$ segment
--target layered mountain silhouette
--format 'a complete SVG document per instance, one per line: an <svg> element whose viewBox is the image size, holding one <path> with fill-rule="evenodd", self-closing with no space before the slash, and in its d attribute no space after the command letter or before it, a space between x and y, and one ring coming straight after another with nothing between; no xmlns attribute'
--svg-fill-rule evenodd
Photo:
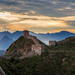
<svg viewBox="0 0 75 75"><path fill-rule="evenodd" d="M22 32L21 31L17 31L13 33L11 33L7 31L8 32L0 32L0 50L5 50L16 40L21 36L22 36Z"/></svg>
<svg viewBox="0 0 75 75"><path fill-rule="evenodd" d="M38 39L39 39L43 42L48 45L49 44L49 40L52 41L60 41L65 39L66 38L73 36L75 36L75 34L70 32L64 31L62 31L57 33L53 33L41 34L36 34L32 32L30 33L33 35L38 37Z"/></svg>
<svg viewBox="0 0 75 75"><path fill-rule="evenodd" d="M59 41L60 41L71 36L75 36L75 34L70 32L64 31L63 31L56 33L52 33L42 34L38 34L31 32L29 33L34 36L35 36L44 43L48 45L49 40L50 40L54 41L52 40ZM0 42L1 40L0 45L0 50L6 50L9 46L9 45L13 44L11 43L17 40L19 37L23 35L23 32L22 31L18 31L11 33L7 31L3 32L0 32ZM3 44L4 43L9 43L7 45ZM4 42L4 39L6 40L6 38L8 38L6 42L5 40ZM10 42L8 41L12 41ZM9 39L9 40L8 40L8 39ZM2 41L3 41L3 42L2 42Z"/></svg>
<svg viewBox="0 0 75 75"><path fill-rule="evenodd" d="M7 36L3 36L3 37L0 41L0 46L1 50L4 50L9 47L12 42L13 44L13 40Z"/></svg>
<svg viewBox="0 0 75 75"><path fill-rule="evenodd" d="M7 36L12 39L15 40L17 40L21 35L22 37L22 32L21 31L17 31L12 33L7 31L3 32L0 32L0 40L5 36Z"/></svg>

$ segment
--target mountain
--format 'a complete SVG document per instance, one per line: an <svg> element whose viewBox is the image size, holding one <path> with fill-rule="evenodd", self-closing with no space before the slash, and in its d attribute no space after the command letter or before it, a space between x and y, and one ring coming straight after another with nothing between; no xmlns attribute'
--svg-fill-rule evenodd
<svg viewBox="0 0 75 75"><path fill-rule="evenodd" d="M43 42L48 45L50 39L50 41L60 41L66 38L73 36L75 36L75 34L70 32L64 31L62 31L57 33L53 33L41 34L36 34L32 32L29 33L32 35L37 36L37 38L41 40Z"/></svg>
<svg viewBox="0 0 75 75"><path fill-rule="evenodd" d="M11 33L7 31L3 32L0 32L0 50L5 50L16 40L21 36L22 36L22 32L21 31L17 31L13 33Z"/></svg>
<svg viewBox="0 0 75 75"><path fill-rule="evenodd" d="M73 37L69 37L61 41L58 41L57 44L53 49L55 50L59 50L64 51L62 50L69 51L74 51L75 49L75 36L71 36Z"/></svg>
<svg viewBox="0 0 75 75"><path fill-rule="evenodd" d="M17 31L13 33L10 34L12 35L9 35L10 37L11 38L15 41L16 40L21 36L23 35L23 32L21 31Z"/></svg>
<svg viewBox="0 0 75 75"><path fill-rule="evenodd" d="M8 56L18 58L19 57L20 58L29 57L35 55L41 55L42 53L46 53L48 49L48 46L47 46L42 42L38 39L36 39L38 38L29 34L29 31L25 31L24 34L24 36L22 36L17 40L13 43L12 44L7 50L5 55Z"/></svg>
<svg viewBox="0 0 75 75"><path fill-rule="evenodd" d="M7 36L4 36L0 41L0 50L6 50L10 45L13 41L12 39Z"/></svg>
<svg viewBox="0 0 75 75"><path fill-rule="evenodd" d="M49 44L49 40L54 41L55 40L56 41L60 41L66 38L71 36L75 36L75 34L70 32L64 31L60 31L62 32L54 33L49 33L43 34L39 34L32 32L29 33L34 36L35 36L44 43L48 45ZM0 40L4 39L5 35L6 36L11 39L12 39L13 42L17 40L17 39L23 35L23 31L17 31L12 33L7 31L3 32L0 32ZM12 44L8 42L10 44L4 45L3 43L0 47L1 50L5 50ZM9 40L8 39L8 41L9 41ZM1 43L2 43L2 42L1 41ZM7 47L6 48L6 46L7 46Z"/></svg>
<svg viewBox="0 0 75 75"><path fill-rule="evenodd" d="M58 42L59 44L68 43L74 43L75 45L75 36L71 36L73 37L69 37L63 40Z"/></svg>
<svg viewBox="0 0 75 75"><path fill-rule="evenodd" d="M21 31L17 31L12 33L7 31L3 32L0 32L0 39L1 39L5 36L7 36L12 39L15 40L17 40L21 35L22 37L22 32Z"/></svg>

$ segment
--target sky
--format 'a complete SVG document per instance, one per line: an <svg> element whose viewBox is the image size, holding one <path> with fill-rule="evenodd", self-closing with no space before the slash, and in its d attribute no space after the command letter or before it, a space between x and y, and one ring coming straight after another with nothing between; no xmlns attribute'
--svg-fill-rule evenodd
<svg viewBox="0 0 75 75"><path fill-rule="evenodd" d="M18 31L28 30L33 32L40 33L53 33L63 31L67 31L75 33L75 0L0 0L0 32L4 31L8 31L7 30L11 32Z"/></svg>

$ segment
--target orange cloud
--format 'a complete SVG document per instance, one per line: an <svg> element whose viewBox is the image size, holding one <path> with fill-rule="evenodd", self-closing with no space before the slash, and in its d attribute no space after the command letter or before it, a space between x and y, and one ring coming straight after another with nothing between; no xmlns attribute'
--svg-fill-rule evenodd
<svg viewBox="0 0 75 75"><path fill-rule="evenodd" d="M74 29L72 29L72 30L67 28L71 27L70 26L68 22L66 21L70 21L75 20L75 16L71 16L61 17L51 17L38 14L35 14L37 13L33 11L29 12L35 15L31 15L27 14L27 11L25 15L25 13L23 14L14 13L8 12L0 12L0 19L2 19L4 23L5 20L7 23L7 25L2 25L4 24L0 25L0 31L8 30L11 31L18 31L16 30L22 31L26 29L30 30L33 29L31 30L36 32L36 30L37 28L37 32L41 33L42 32L46 33L44 32L49 32L49 27L51 30L51 32L56 32L64 30L70 31L71 30L73 32L74 32ZM58 28L60 29L55 29L55 30L52 28ZM65 28L67 29L64 29Z"/></svg>
<svg viewBox="0 0 75 75"><path fill-rule="evenodd" d="M51 29L53 30L47 32L51 33L54 33L62 31L68 31L74 33L75 33L75 29L65 29L61 28L63 29Z"/></svg>
<svg viewBox="0 0 75 75"><path fill-rule="evenodd" d="M24 25L8 25L7 28L9 31L21 31L26 30L32 26Z"/></svg>

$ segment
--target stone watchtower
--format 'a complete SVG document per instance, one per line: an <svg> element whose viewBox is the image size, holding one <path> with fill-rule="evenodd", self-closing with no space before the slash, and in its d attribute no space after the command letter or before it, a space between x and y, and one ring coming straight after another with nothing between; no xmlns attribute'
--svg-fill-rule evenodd
<svg viewBox="0 0 75 75"><path fill-rule="evenodd" d="M24 30L23 34L24 32L24 37L28 37L29 35L29 31L25 30Z"/></svg>

